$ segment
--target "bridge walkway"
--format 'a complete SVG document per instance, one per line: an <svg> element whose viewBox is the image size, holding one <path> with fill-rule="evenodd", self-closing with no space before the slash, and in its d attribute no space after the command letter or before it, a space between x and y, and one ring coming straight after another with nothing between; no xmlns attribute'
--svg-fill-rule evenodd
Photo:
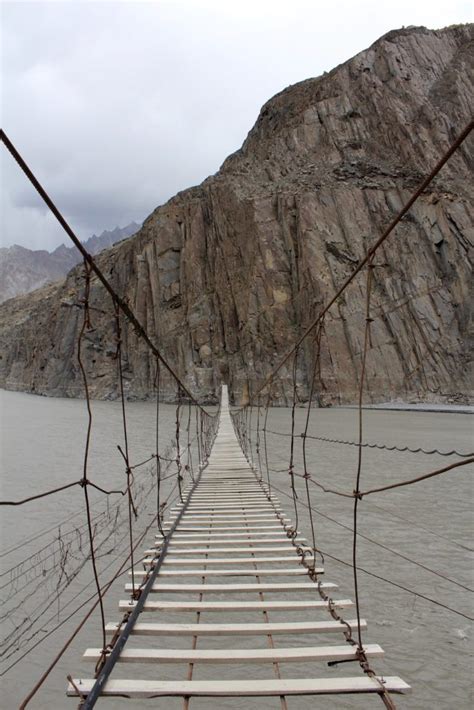
<svg viewBox="0 0 474 710"><path fill-rule="evenodd" d="M219 428L209 461L196 483L184 492L184 503L176 506L166 524L171 533L164 545L160 536L146 555L145 566L155 565L161 551L159 568L138 601L124 600L119 603L120 612L128 612L140 605L127 640L120 644L116 660L119 664L97 691L96 679L73 679L67 690L68 695L91 695L95 685L95 694L133 698L176 696L185 697L185 705L195 696L276 696L286 708L286 696L351 693L380 693L382 685L390 692L405 693L410 687L398 677L372 677L362 672L357 661L357 646L348 643L343 633L348 628L329 614L328 602L320 597L315 583L311 581L284 529L289 520L284 514L277 497L270 495L247 462L237 441L229 411L227 391L224 387ZM351 600L332 596L338 585L324 580L321 585L343 617L354 606ZM383 656L383 649L376 644L367 644L364 648L367 659ZM102 649L90 648L84 654L85 659L97 662ZM147 575L146 570L136 569L134 577L136 587ZM118 623L108 623L106 629L110 636L117 631ZM328 662L344 662L337 670L326 667ZM304 547L308 542L298 533L298 543ZM357 622L349 617L347 623L355 630ZM129 581L126 592L134 591ZM362 629L368 625L361 619Z"/></svg>

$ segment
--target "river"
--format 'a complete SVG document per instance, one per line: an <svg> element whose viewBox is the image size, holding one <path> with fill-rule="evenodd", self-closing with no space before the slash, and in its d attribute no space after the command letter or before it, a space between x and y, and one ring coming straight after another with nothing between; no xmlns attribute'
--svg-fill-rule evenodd
<svg viewBox="0 0 474 710"><path fill-rule="evenodd" d="M387 657L373 662L376 672L403 677L413 688L411 695L395 697L397 708L463 710L471 707L472 623L461 614L473 617L472 595L466 588L474 588L472 557L472 466L466 466L418 484L363 498L360 504L358 553L361 614L369 621L365 641L382 645ZM83 489L77 487L19 507L2 508L1 536L2 588L2 710L17 707L88 609L87 600L93 593L89 563L85 564L87 545ZM41 397L4 391L0 392L2 499L18 499L81 479L87 418L84 401ZM364 411L364 439L370 443L464 452L471 451L474 417L468 413L368 410ZM355 483L357 449L349 443L333 443L321 438L350 442L357 440L357 411L348 407L313 411L309 432L313 437L308 448L308 471L327 487L351 492ZM310 486L318 546L326 553L326 580L338 583L340 597L353 597L351 558L352 501ZM124 463L116 445L124 446L120 405L113 402L93 402L93 430L88 479L105 488L124 488ZM93 491L91 499L102 582L113 575L128 550L128 517L124 498ZM459 460L455 457L364 448L361 490L411 478ZM93 668L80 660L85 647L101 645L98 613L94 613L29 706L45 710L76 707L76 700L65 698L66 675L89 677ZM284 408L271 410L267 422L267 449L272 485L289 515L294 519L288 472L290 412ZM127 403L127 420L132 464L148 459L155 447L155 406L153 402ZM134 524L134 540L151 525L140 551L150 546L156 531L153 521L156 505L153 461L135 470L139 519ZM382 707L379 698L288 698L289 709ZM176 413L175 406L160 405L160 451L173 441ZM347 669L288 664L281 667L284 678L345 673ZM266 677L271 670L230 665L219 670L219 678ZM118 620L117 601L123 597L124 574L112 587L106 597L106 620ZM310 527L303 480L297 479L299 527L309 539ZM242 700L192 700L191 709L242 707ZM162 462L170 476L163 485L161 502L176 495L175 463ZM188 667L167 665L164 669L152 669L156 677L184 678ZM181 708L182 702L167 699L135 702L140 707ZM248 699L246 708L279 708L278 699ZM124 708L131 704L118 699L100 701L97 707ZM224 647L225 639L199 640L200 647ZM299 435L304 425L304 411L297 408L295 430ZM299 645L302 639L280 637L275 645ZM301 471L301 437L295 450L295 470ZM117 677L130 677L130 666L117 670ZM196 667L195 678L206 678L206 667ZM271 621L291 620L291 614L279 613ZM186 429L188 412L181 411L182 431ZM260 430L260 460L264 462L263 434ZM43 641L20 661L20 657L44 637ZM190 643L175 638L168 646ZM41 613L40 621L33 627L30 620ZM194 444L191 450L195 468L197 456ZM248 646L255 646L258 640L249 636ZM83 610L67 618L82 603ZM407 587L407 592L385 580ZM412 593L432 598L436 604ZM254 444L257 422L254 414Z"/></svg>

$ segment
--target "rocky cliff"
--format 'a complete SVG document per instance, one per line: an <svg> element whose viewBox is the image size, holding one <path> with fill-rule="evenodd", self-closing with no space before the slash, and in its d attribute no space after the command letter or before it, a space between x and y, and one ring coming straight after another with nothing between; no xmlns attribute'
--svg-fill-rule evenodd
<svg viewBox="0 0 474 710"><path fill-rule="evenodd" d="M463 25L435 31L417 27L391 32L365 51L325 75L289 87L266 103L241 149L226 160L219 172L197 187L184 191L153 212L135 237L101 254L97 261L190 388L205 401L224 376L237 398L265 377L343 280L468 121L474 104L473 69L474 25ZM472 134L405 218L377 256L373 282L371 338L368 365L368 398L375 402L394 398L452 401L469 398L468 354L469 274L468 252L473 235ZM84 280L79 266L58 286L6 303L0 310L2 356L0 374L3 387L71 397L82 392L75 352L81 313L79 296ZM361 277L328 316L322 344L322 371L316 387L321 404L355 400L365 319L365 289ZM91 294L94 331L88 332L85 353L93 396L116 396L113 323L109 299L94 279ZM148 352L131 329L124 326L125 378L129 396L145 397L153 391L154 366ZM307 342L297 365L298 391L304 399L314 354L313 342ZM289 366L274 394L282 402L291 387ZM163 386L171 395L173 386L165 379Z"/></svg>
<svg viewBox="0 0 474 710"><path fill-rule="evenodd" d="M44 250L33 250L14 244L13 246L0 248L0 303L16 296L24 294L39 288L44 285L63 278L81 259L79 252L74 246L68 247L63 244L51 252ZM97 254L121 240L132 235L139 230L140 225L134 222L122 228L118 227L112 230L104 230L99 236L95 234L84 242L86 249L93 255Z"/></svg>

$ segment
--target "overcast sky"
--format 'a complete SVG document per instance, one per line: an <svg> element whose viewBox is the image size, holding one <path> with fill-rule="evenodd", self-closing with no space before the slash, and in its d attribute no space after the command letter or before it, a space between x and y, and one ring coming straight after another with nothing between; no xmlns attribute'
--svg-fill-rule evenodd
<svg viewBox="0 0 474 710"><path fill-rule="evenodd" d="M474 20L471 0L357 0L153 0L141 2L104 1L0 2L2 15L2 126L81 238L143 218L178 191L199 182L218 170L227 155L239 148L256 119L262 104L287 85L322 74L359 52L389 30L414 24L435 28ZM0 146L2 210L1 242L4 247L15 243L32 248L52 249L67 239L5 150Z"/></svg>

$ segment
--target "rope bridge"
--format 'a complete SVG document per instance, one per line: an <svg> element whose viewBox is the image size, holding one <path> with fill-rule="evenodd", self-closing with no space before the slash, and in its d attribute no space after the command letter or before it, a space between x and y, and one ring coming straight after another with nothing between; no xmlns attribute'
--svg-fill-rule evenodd
<svg viewBox="0 0 474 710"><path fill-rule="evenodd" d="M373 301L377 252L389 235L474 127L472 120L399 212L265 381L249 387L248 402L230 412L227 388L223 387L220 412L203 409L136 318L131 308L87 251L4 132L0 131L2 141L84 257L83 292L76 305L83 314L77 342L77 363L82 376L87 412L87 429L81 478L17 501L0 501L1 505L20 506L67 491L82 490L86 522L59 533L54 549L47 545L6 572L0 586L16 612L31 595L31 583L44 576L53 583L32 616L14 628L2 645L2 654L14 666L42 642L36 639L52 601L57 602L86 564L90 564L97 592L71 612L67 621L91 602L86 613L22 704L26 708L95 610L100 609L101 646L86 650L85 658L96 663L91 679L69 677L68 695L81 697L81 708L92 708L100 696L143 697L182 696L185 710L194 696L275 696L284 710L290 695L369 693L380 697L387 708L395 708L391 693L406 693L410 687L398 677L377 675L371 662L384 654L379 645L364 642L367 623L361 616L359 586L358 540L364 539L463 589L468 587L358 531L360 504L366 497L441 476L474 462L473 453L365 441L363 404L368 359L372 344ZM357 391L358 435L354 441L310 433L311 406L324 386L321 361L328 338L326 316L354 283L366 296ZM121 403L122 439L117 448L124 474L120 484L109 490L95 482L90 472L90 442L94 423L84 351L87 334L94 330L93 283L101 284L110 298L111 335L114 341L117 389ZM148 350L155 365L156 433L152 454L142 461L134 462L127 417L122 351L124 318ZM351 501L353 526L337 523L351 532L354 600L334 598L337 585L323 578L325 557L342 561L319 548L315 514L332 519L315 508L311 493L316 489ZM363 487L363 453L370 449L421 456L455 456L461 459L409 479L371 488ZM313 470L309 448L312 441L356 449L353 490L331 487ZM187 680L118 678L116 664L129 662L161 670L172 664L188 664ZM176 414L173 442L165 441L160 424L160 395L163 372L175 388ZM103 598L125 572L131 577L124 590L131 596L120 603L121 621L106 622ZM289 378L292 384L288 429L281 433L270 427L269 412ZM297 374L300 363L310 352L313 367L307 397L300 398ZM312 672L316 661L360 669L359 673L322 677ZM275 470L269 450L271 435L288 441L288 458ZM121 561L105 583L99 562L108 552L111 532L120 550L109 566ZM463 612L368 571L367 573L468 619ZM246 664L258 678L222 678L236 664ZM307 678L287 678L287 664L312 664ZM137 530L138 520L152 498L155 506L153 520ZM309 516L310 539L303 537L300 527L303 508ZM107 517L91 501L92 493L107 500ZM293 518L288 519L275 492L289 499ZM156 537L152 548L140 554L141 545L154 528ZM276 487L274 473L288 473L286 489ZM225 640L225 648L207 649L206 639ZM177 638L191 643L191 648L167 647ZM199 679L201 664L207 664L210 680ZM283 622L273 617L280 612L290 613L292 620ZM304 406L302 431L298 431L299 411ZM119 503L109 507L109 497L119 496ZM236 582L230 578L251 577L251 582ZM164 496L163 485L168 479L172 486ZM248 646L248 639L258 639L257 647ZM145 621L151 611L158 621ZM336 641L319 645L321 637ZM47 631L52 634L64 621Z"/></svg>
<svg viewBox="0 0 474 710"><path fill-rule="evenodd" d="M219 428L209 461L187 493L186 502L176 506L165 527L169 533L164 544L160 537L144 562L144 570L134 570L135 583L126 584L126 592L141 592L139 599L120 601L119 609L129 615L127 622L106 625L107 633L121 635L98 679L71 679L67 694L86 697L82 708L91 707L99 695L135 698L214 696L284 696L314 694L367 693L406 692L410 687L398 677L378 677L367 667L364 675L295 679L282 677L279 665L289 663L360 661L368 665L368 660L384 655L379 645L369 644L359 647L352 638L353 629L366 627L364 619L346 619L341 615L354 606L351 600L331 597L338 585L320 580L323 570L315 558L313 550L282 511L279 501L258 478L244 456L235 435L228 407L227 389L224 385ZM107 679L116 662L156 664L171 663L189 663L188 680L167 681L138 679ZM274 679L254 680L244 676L238 680L220 680L222 673L218 664L265 664L273 668ZM191 649L157 648L156 637L190 637ZM294 639L339 636L343 643L293 646ZM198 663L213 664L214 680L194 680L194 666ZM205 637L226 637L226 646L215 650L199 649L199 641ZM298 615L298 620L290 622L271 621L270 614L288 611ZM241 641L254 636L267 637L268 647L250 648ZM196 620L169 623L169 615L177 612L184 617L195 612ZM86 649L84 658L96 662L101 658L101 648ZM287 637L293 642L288 648L274 644L274 635ZM310 580L294 549L294 543L311 571ZM251 578L251 583L227 583L228 578ZM246 619L235 624L226 619L235 614ZM151 613L159 618L158 623L144 620Z"/></svg>

